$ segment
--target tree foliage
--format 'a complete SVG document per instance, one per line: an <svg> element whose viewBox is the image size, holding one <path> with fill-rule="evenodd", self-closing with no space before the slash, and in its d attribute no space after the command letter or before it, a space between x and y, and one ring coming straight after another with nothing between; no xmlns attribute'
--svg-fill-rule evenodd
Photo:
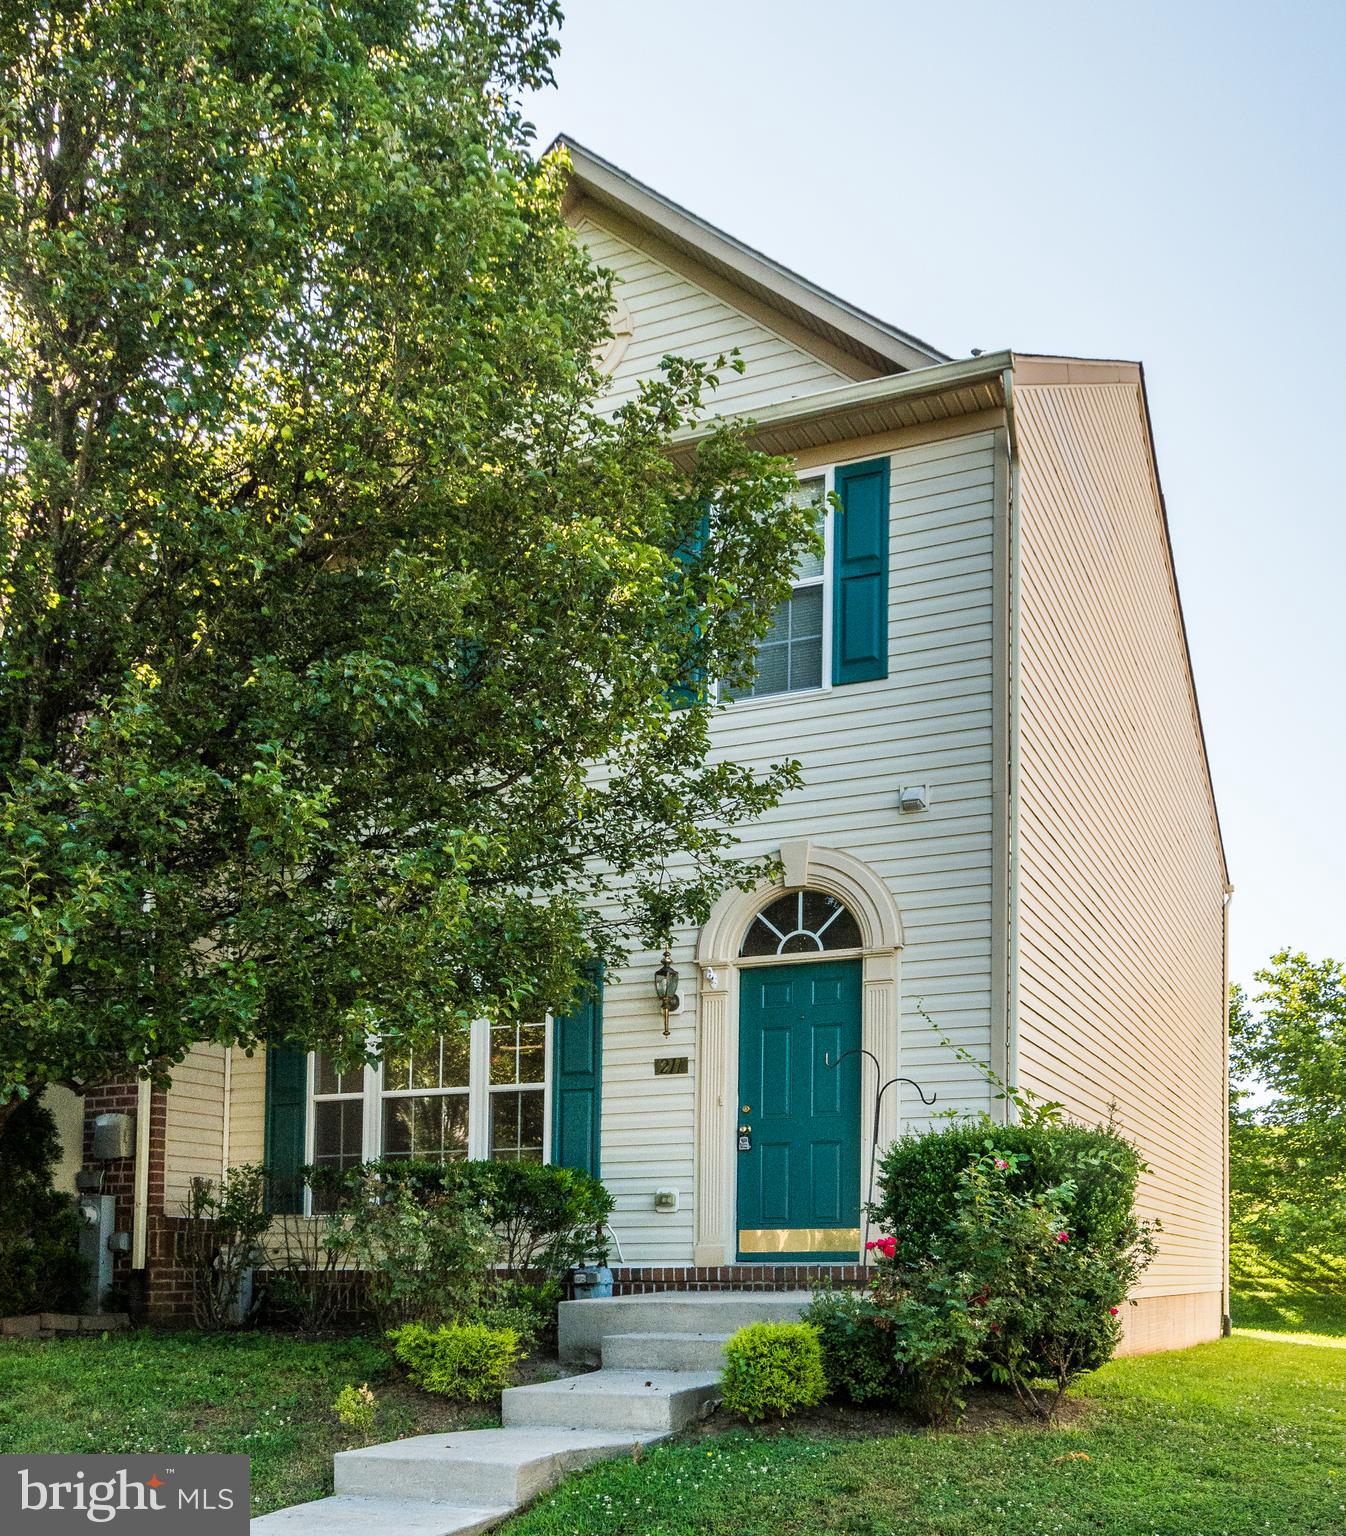
<svg viewBox="0 0 1346 1536"><path fill-rule="evenodd" d="M1346 1260L1346 967L1332 959L1314 961L1302 952L1282 950L1254 977L1262 989L1250 997L1239 985L1230 989L1231 1100L1231 1219L1235 1235L1276 1256L1332 1261Z"/></svg>
<svg viewBox="0 0 1346 1536"><path fill-rule="evenodd" d="M558 10L538 0L0 0L0 998L0 1102L49 1082L167 1069L195 1039L252 1043L284 1034L353 1060L373 1032L413 1039L460 1020L567 1001L584 951L657 939L747 872L733 858L733 831L794 783L793 764L760 774L707 758L708 699L673 708L677 686L743 676L814 515L785 503L787 466L749 451L738 427L714 425L693 449L674 440L704 418L717 370L672 359L631 405L604 414L595 356L607 333L611 279L593 270L562 218L565 163L535 156L518 97L550 79ZM603 888L621 895L600 924L588 899Z"/></svg>

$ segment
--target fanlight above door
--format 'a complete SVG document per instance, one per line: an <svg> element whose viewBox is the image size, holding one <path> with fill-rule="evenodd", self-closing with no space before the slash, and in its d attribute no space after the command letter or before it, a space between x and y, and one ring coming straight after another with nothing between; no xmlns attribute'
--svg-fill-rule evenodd
<svg viewBox="0 0 1346 1536"><path fill-rule="evenodd" d="M862 943L859 926L854 916L838 899L820 891L797 890L776 898L754 918L747 931L740 952L741 958L787 956L860 948Z"/></svg>

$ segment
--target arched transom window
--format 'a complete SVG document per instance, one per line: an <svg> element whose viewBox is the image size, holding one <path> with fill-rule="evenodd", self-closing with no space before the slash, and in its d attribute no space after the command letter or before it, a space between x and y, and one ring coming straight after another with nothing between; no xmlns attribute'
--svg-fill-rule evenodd
<svg viewBox="0 0 1346 1536"><path fill-rule="evenodd" d="M741 957L791 955L857 948L863 943L855 916L837 899L820 891L798 890L778 897L757 915L749 927L740 951Z"/></svg>

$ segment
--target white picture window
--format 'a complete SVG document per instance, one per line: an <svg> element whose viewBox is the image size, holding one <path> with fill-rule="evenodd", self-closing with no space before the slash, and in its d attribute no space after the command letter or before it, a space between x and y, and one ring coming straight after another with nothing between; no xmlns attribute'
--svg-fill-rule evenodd
<svg viewBox="0 0 1346 1536"><path fill-rule="evenodd" d="M550 1070L551 1025L549 1021L507 1024L481 1022L444 1034L427 1049L392 1048L378 1064L339 1074L323 1051L310 1054L307 1161L335 1172L381 1157L436 1161L487 1158L544 1162L550 1159Z"/></svg>
<svg viewBox="0 0 1346 1536"><path fill-rule="evenodd" d="M756 654L756 677L750 686L732 693L722 687L722 697L729 702L761 698L786 693L822 688L830 652L830 601L828 577L832 544L826 518L825 494L829 485L826 473L801 478L792 499L795 505L816 506L818 530L824 535L824 554L806 553L796 567L790 595L777 607L766 635L759 643Z"/></svg>

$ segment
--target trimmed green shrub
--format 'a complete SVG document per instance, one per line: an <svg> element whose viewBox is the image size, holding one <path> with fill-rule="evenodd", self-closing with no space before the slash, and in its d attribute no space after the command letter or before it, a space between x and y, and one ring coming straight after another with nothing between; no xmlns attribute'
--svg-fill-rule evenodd
<svg viewBox="0 0 1346 1536"><path fill-rule="evenodd" d="M813 1406L823 1400L827 1390L817 1329L808 1323L755 1323L738 1330L726 1343L722 1398L726 1407L753 1422L768 1417L780 1419L799 1409Z"/></svg>
<svg viewBox="0 0 1346 1536"><path fill-rule="evenodd" d="M1096 1368L1112 1356L1120 1334L1120 1310L1156 1251L1152 1228L1131 1215L1117 1228L1085 1239L1075 1221L1075 1187L1070 1179L1048 1190L1024 1193L1014 1187L1019 1154L1004 1157L988 1152L963 1171L948 1247L971 1275L975 1288L968 1303L986 1325L982 1351L994 1378L1009 1384L1029 1411L1051 1419L1070 1381L1082 1371Z"/></svg>
<svg viewBox="0 0 1346 1536"><path fill-rule="evenodd" d="M869 1329L886 1334L903 1401L938 1423L958 1413L963 1388L980 1373L1011 1386L1029 1410L1050 1419L1071 1379L1110 1358L1120 1333L1120 1310L1155 1252L1154 1227L1135 1218L1133 1204L1142 1163L1135 1148L1111 1128L1090 1130L1044 1116L1015 1127L999 1127L985 1120L904 1138L882 1158L881 1195L871 1213L892 1232L869 1246L881 1255L870 1292L854 1304L815 1303L838 1391L865 1392L882 1377L886 1357Z"/></svg>
<svg viewBox="0 0 1346 1536"><path fill-rule="evenodd" d="M36 1096L12 1111L0 1129L0 1315L50 1311L75 1312L83 1310L86 1267L78 1253L79 1227L76 1197L53 1190L51 1180L61 1150L55 1119Z"/></svg>
<svg viewBox="0 0 1346 1536"><path fill-rule="evenodd" d="M370 1170L357 1188L363 1191L343 1208L342 1217L350 1230L352 1263L367 1275L366 1304L380 1330L386 1333L397 1324L412 1322L447 1323L478 1315L489 1291L490 1274L498 1246L476 1203L457 1191L418 1192L405 1185L388 1182Z"/></svg>
<svg viewBox="0 0 1346 1536"><path fill-rule="evenodd" d="M956 1213L961 1173L989 1151L1003 1160L1015 1159L1004 1186L1010 1195L1038 1196L1069 1181L1072 1186L1071 1225L1078 1242L1112 1244L1129 1226L1142 1161L1136 1148L1111 1127L1091 1128L1055 1120L1004 1126L983 1118L901 1138L880 1155L878 1182L880 1194L870 1213L875 1226L895 1240L893 1260L900 1270L928 1261L942 1246Z"/></svg>
<svg viewBox="0 0 1346 1536"><path fill-rule="evenodd" d="M391 1159L374 1161L336 1174L329 1170L308 1169L305 1174L314 1192L316 1209L345 1209L373 1185L403 1191L422 1202L446 1196L474 1207L497 1239L497 1260L508 1280L516 1281L530 1271L558 1276L578 1264L604 1261L608 1250L602 1232L614 1206L613 1198L601 1181L581 1170L537 1163L473 1160L438 1163L416 1160Z"/></svg>
<svg viewBox="0 0 1346 1536"><path fill-rule="evenodd" d="M493 1329L480 1324L453 1324L430 1329L419 1323L409 1323L388 1333L396 1358L406 1367L412 1383L426 1391L469 1402L483 1401L500 1393L509 1385L514 1365L520 1355L519 1338L512 1329Z"/></svg>
<svg viewBox="0 0 1346 1536"><path fill-rule="evenodd" d="M900 1396L904 1366L895 1352L896 1338L889 1315L877 1304L873 1293L827 1289L816 1292L803 1317L818 1333L825 1376L829 1395L842 1396L857 1404L873 1401L894 1401Z"/></svg>
<svg viewBox="0 0 1346 1536"><path fill-rule="evenodd" d="M558 1305L564 1294L560 1281L550 1278L538 1284L507 1280L497 1281L481 1311L479 1320L489 1327L511 1329L517 1334L524 1354L531 1354L541 1345L555 1343Z"/></svg>

